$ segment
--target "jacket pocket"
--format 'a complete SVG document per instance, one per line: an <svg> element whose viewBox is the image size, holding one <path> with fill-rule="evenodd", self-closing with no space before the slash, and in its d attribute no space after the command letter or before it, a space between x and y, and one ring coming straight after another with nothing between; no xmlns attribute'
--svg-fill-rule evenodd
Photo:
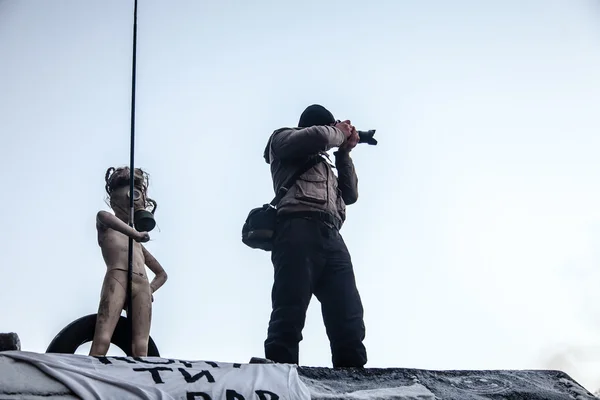
<svg viewBox="0 0 600 400"><path fill-rule="evenodd" d="M301 176L296 183L296 191L295 198L299 200L311 202L319 204L325 204L327 201L327 178L321 175L313 173L309 173Z"/></svg>

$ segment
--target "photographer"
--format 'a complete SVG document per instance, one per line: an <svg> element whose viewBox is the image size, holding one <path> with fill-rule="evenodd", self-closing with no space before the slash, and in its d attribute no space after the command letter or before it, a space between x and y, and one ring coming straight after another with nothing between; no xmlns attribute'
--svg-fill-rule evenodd
<svg viewBox="0 0 600 400"><path fill-rule="evenodd" d="M349 120L341 122L335 120L331 112L319 105L311 105L302 113L297 128L281 128L272 133L263 156L270 167L275 191L311 157L320 157L317 163L306 172L291 186L277 206L277 220L271 258L274 266L274 282L272 290L272 309L265 346L265 357L275 362L299 364L299 343L302 339L302 332L309 303L313 293L321 304L323 318L330 343L333 367L363 367L367 361L366 349L362 342L365 337L362 302L356 286L351 257L339 231L346 218L346 205L356 203L358 196L358 180L350 153L359 141L359 135ZM333 167L325 158L329 149L339 147L335 154L335 168L338 172L337 178L333 171Z"/></svg>

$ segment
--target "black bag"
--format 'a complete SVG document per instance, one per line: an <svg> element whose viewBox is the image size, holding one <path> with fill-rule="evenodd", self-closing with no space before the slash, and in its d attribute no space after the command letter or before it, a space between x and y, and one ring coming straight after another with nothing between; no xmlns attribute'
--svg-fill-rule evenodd
<svg viewBox="0 0 600 400"><path fill-rule="evenodd" d="M248 215L242 229L242 242L251 248L272 251L272 242L275 230L277 214L277 205L300 176L314 166L323 160L321 156L316 156L309 159L278 191L276 196L271 202L260 207L252 209Z"/></svg>

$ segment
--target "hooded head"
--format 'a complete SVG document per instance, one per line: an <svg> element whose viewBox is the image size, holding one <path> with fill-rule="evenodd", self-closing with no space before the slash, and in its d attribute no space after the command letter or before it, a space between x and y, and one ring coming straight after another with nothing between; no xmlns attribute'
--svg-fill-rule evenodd
<svg viewBox="0 0 600 400"><path fill-rule="evenodd" d="M304 128L319 125L333 125L336 121L332 113L324 107L318 104L314 104L309 106L305 109L301 115L299 120L298 127Z"/></svg>
<svg viewBox="0 0 600 400"><path fill-rule="evenodd" d="M125 167L117 168L111 167L106 171L105 180L105 189L109 197L109 204L114 211L116 216L125 222L129 223L130 191L130 171L129 167ZM139 168L136 168L134 175L134 188L133 192L134 208L134 225L136 230L149 232L155 227L156 223L154 219L154 214L158 205L154 200L147 197L148 184L149 180L148 174ZM146 210L151 206L151 211Z"/></svg>

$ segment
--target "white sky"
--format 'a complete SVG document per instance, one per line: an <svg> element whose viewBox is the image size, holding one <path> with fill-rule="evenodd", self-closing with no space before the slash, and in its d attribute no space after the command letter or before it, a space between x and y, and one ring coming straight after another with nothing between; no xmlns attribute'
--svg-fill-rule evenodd
<svg viewBox="0 0 600 400"><path fill-rule="evenodd" d="M152 335L164 357L244 362L261 355L269 316L272 269L268 253L246 248L240 241L241 226L249 210L272 199L270 173L261 155L269 134L280 126L294 126L302 109L313 102L325 105L339 118L350 118L358 128L377 128L378 147L360 145L352 152L359 177L360 201L348 208L348 220L342 231L352 255L367 325L368 366L440 369L555 368L564 370L590 390L600 387L600 166L597 162L600 94L600 3L591 0L399 1L344 2L340 1L171 1L139 0L136 164L151 173L150 196L158 201L157 228L148 246L169 273L169 281L155 295ZM65 324L96 311L105 267L96 240L95 213L104 208L104 173L108 167L129 164L130 88L133 1L0 0L0 171L2 183L0 244L0 331L17 331L25 350L42 352ZM318 301L312 300L301 345L301 365L332 365Z"/></svg>

